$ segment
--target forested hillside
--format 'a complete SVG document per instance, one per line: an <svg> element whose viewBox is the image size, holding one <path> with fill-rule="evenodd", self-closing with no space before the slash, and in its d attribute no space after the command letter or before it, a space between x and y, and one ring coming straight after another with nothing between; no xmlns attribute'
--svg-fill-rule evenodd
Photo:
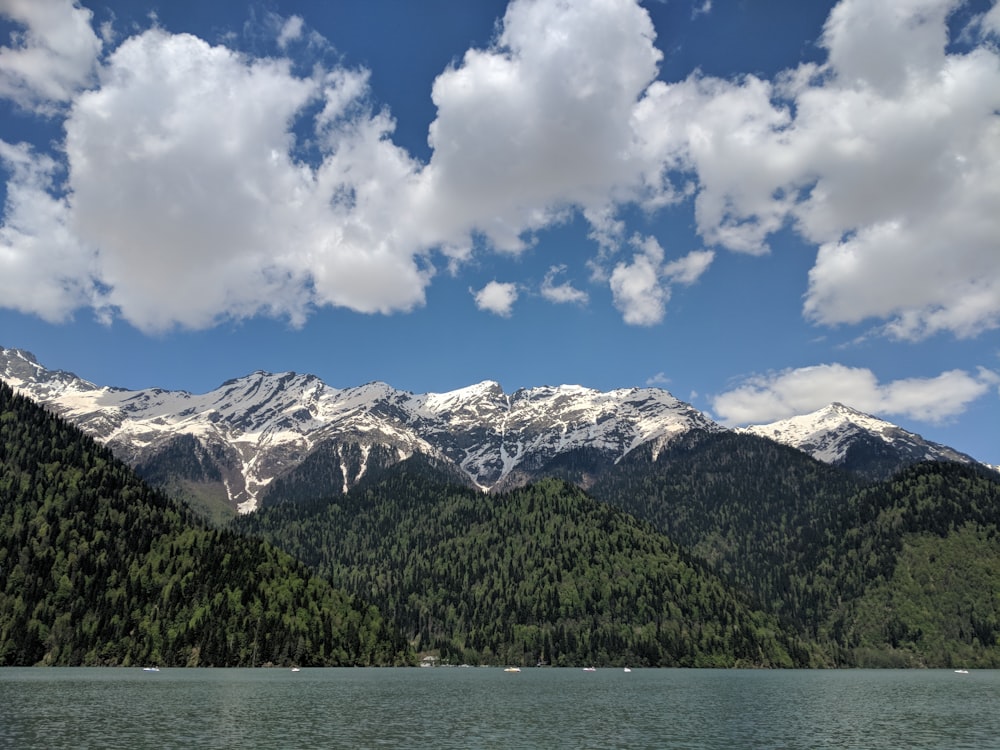
<svg viewBox="0 0 1000 750"><path fill-rule="evenodd" d="M296 663L320 665L389 664L407 660L406 644L386 624L377 609L319 580L301 563L268 544L227 531L208 528L183 506L144 485L125 465L80 432L0 383L0 665L140 664L241 666Z"/></svg>
<svg viewBox="0 0 1000 750"><path fill-rule="evenodd" d="M395 465L374 465L348 494L315 497L310 478L329 472L322 454L268 492L270 507L236 520L232 529L213 528L182 504L148 487L106 449L0 383L0 664L325 665L413 663L416 651L434 653L453 663L727 666L1000 666L1000 477L982 468L943 463L919 464L884 482L869 483L763 438L691 431L656 455L639 449L617 465L596 467L583 450L561 457L551 470L589 486L589 494L560 478L491 496L455 484L455 473L419 455Z"/></svg>
<svg viewBox="0 0 1000 750"><path fill-rule="evenodd" d="M806 645L784 635L774 619L751 609L742 597L651 527L559 480L545 480L529 487L494 496L435 482L420 458L398 465L380 480L343 495L306 504L288 503L264 509L235 522L244 533L263 535L356 594L368 596L390 619L401 624L419 650L439 652L446 661L473 663L625 664L660 666L804 666L812 658Z"/></svg>
<svg viewBox="0 0 1000 750"><path fill-rule="evenodd" d="M1000 476L980 468L954 464L931 463L915 466L852 497L838 541L824 566L826 576L836 582L837 602L831 602L832 613L819 637L835 644L838 662L862 666L955 666L1000 667Z"/></svg>
<svg viewBox="0 0 1000 750"><path fill-rule="evenodd" d="M819 605L809 581L831 542L850 497L865 485L856 476L818 461L801 452L766 439L744 434L691 432L682 436L654 458L641 450L599 480L590 490L592 495L651 523L656 529L701 558L768 609L794 624L815 620Z"/></svg>
<svg viewBox="0 0 1000 750"><path fill-rule="evenodd" d="M630 511L700 557L800 637L814 642L831 664L850 666L1000 666L1000 538L1000 476L978 467L936 462L917 465L887 481L865 484L853 476L774 443L745 435L690 433L656 457L637 455L604 477L590 489L594 496Z"/></svg>

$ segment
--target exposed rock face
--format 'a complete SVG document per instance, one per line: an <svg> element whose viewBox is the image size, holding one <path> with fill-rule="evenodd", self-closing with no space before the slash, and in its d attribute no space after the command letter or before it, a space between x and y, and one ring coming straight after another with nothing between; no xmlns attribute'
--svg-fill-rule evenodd
<svg viewBox="0 0 1000 750"><path fill-rule="evenodd" d="M604 392L577 386L537 387L505 394L499 384L490 381L442 394L410 394L378 382L347 389L332 388L313 375L256 373L230 381L205 394L147 389L135 391L96 386L69 373L45 370L28 352L0 349L0 376L20 391L56 411L111 448L125 460L152 473L173 473L195 482L222 482L231 504L244 512L256 509L259 498L271 481L299 465L322 445L324 461L334 464L326 479L348 489L364 475L373 454L381 464L419 453L454 466L473 484L487 491L523 482L556 457L583 448L595 450L614 462L638 446L650 443L656 448L690 429L723 430L700 412L660 389L626 389Z"/></svg>

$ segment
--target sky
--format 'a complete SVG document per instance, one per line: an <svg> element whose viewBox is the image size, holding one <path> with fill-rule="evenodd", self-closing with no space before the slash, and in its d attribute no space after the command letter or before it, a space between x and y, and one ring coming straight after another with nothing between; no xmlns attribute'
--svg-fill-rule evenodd
<svg viewBox="0 0 1000 750"><path fill-rule="evenodd" d="M378 380L414 393L443 392L494 379L509 393L526 386L574 384L600 389L660 386L727 426L772 422L839 401L991 463L1000 464L1000 10L995 0L769 0L422 0L211 2L196 0L0 0L0 346L31 351L46 368L67 370L100 385L205 392L254 370L312 373L338 389Z"/></svg>

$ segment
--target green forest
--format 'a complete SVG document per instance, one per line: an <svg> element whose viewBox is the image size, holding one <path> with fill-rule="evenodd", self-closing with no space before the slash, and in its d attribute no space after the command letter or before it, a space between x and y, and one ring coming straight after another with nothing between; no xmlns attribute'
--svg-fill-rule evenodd
<svg viewBox="0 0 1000 750"><path fill-rule="evenodd" d="M808 663L806 647L787 637L773 618L753 609L734 589L650 526L560 480L548 480L494 497L433 481L419 458L396 468L386 479L332 500L275 506L239 519L237 529L270 539L351 592L365 596L403 629L417 649L456 663L505 663L525 665L629 664L643 666L790 666Z"/></svg>
<svg viewBox="0 0 1000 750"><path fill-rule="evenodd" d="M206 525L184 506L140 482L129 468L80 432L0 383L0 665L77 665L256 666L270 663L334 666L406 663L412 657L406 644L374 608L314 575L305 565L265 542Z"/></svg>
<svg viewBox="0 0 1000 750"><path fill-rule="evenodd" d="M919 464L882 481L828 466L799 452L750 435L691 432L655 455L641 448L616 465L596 465L586 453L561 457L550 478L496 495L465 488L432 461L416 456L397 464L381 460L350 493L330 493L330 469L321 452L271 487L264 509L231 521L210 517L144 482L104 447L0 383L0 665L306 666L411 665L430 654L444 663L725 667L1000 667L1000 477L989 470L943 463Z"/></svg>

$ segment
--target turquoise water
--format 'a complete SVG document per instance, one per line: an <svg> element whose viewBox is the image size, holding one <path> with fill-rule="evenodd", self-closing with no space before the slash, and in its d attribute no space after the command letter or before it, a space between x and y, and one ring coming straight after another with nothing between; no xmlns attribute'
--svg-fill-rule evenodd
<svg viewBox="0 0 1000 750"><path fill-rule="evenodd" d="M164 670L151 674L138 669L0 668L0 748L129 748L549 748L816 748L874 750L1000 748L1000 672L994 671L797 671L623 670L527 669L514 675L497 668L380 669L246 669Z"/></svg>

